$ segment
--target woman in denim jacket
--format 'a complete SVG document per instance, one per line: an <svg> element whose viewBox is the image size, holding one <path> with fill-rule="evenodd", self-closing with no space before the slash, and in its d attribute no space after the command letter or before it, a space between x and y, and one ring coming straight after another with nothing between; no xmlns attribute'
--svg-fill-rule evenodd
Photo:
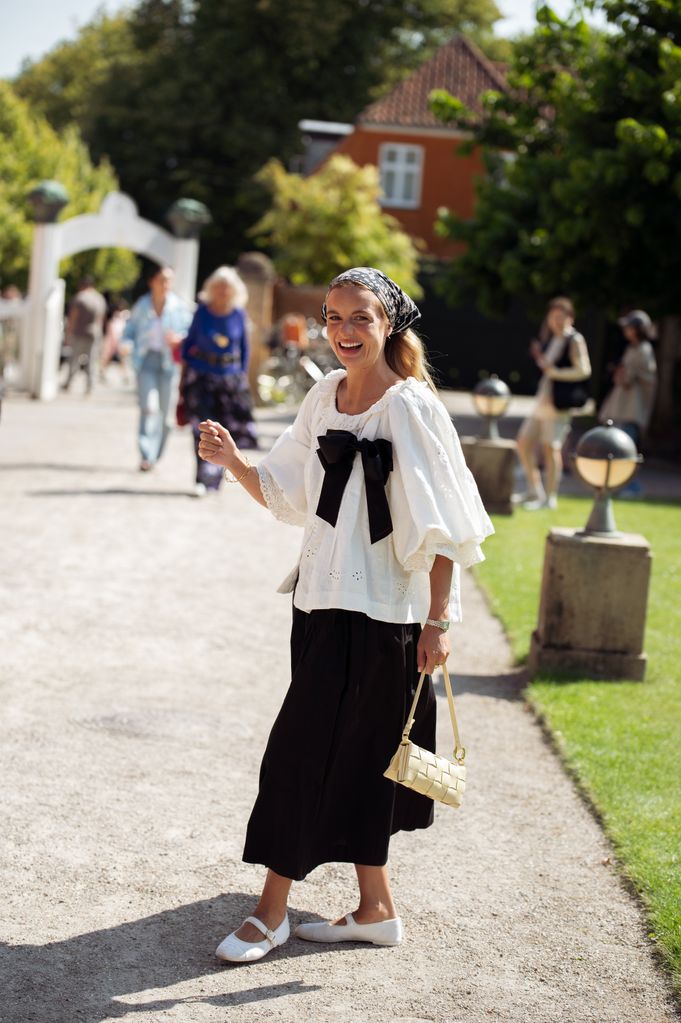
<svg viewBox="0 0 681 1023"><path fill-rule="evenodd" d="M175 393L178 367L174 354L179 348L191 321L191 312L185 303L171 291L174 278L173 270L168 267L155 267L148 278L149 292L137 301L126 324L122 341L131 343L133 365L137 374L140 415L138 438L140 455L140 471L150 471L161 456L170 428L171 401Z"/></svg>

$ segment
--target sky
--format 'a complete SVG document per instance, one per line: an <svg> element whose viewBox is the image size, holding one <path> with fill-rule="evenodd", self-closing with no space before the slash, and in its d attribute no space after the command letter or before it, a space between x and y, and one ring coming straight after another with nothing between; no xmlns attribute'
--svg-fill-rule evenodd
<svg viewBox="0 0 681 1023"><path fill-rule="evenodd" d="M13 77L19 70L23 59L40 57L59 42L74 37L81 26L89 21L100 8L110 14L132 4L118 0L0 0L0 77ZM505 18L496 24L496 31L502 35L510 35L530 29L533 23L536 0L496 0ZM564 14L572 5L570 0L553 0L552 5L559 14Z"/></svg>

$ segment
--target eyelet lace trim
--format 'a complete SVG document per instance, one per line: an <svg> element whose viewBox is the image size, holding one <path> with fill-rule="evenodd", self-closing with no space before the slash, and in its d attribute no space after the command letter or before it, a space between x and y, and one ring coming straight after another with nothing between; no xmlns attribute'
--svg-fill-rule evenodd
<svg viewBox="0 0 681 1023"><path fill-rule="evenodd" d="M403 567L406 572L430 572L434 556L439 554L458 564L463 568L467 568L484 560L484 556L480 548L480 544L484 538L476 538L457 544L432 542L427 538L421 548L408 557Z"/></svg>
<svg viewBox="0 0 681 1023"><path fill-rule="evenodd" d="M269 472L264 466L258 466L257 470L260 482L261 491L269 511L279 520L288 524L304 526L306 520L306 516L292 508Z"/></svg>

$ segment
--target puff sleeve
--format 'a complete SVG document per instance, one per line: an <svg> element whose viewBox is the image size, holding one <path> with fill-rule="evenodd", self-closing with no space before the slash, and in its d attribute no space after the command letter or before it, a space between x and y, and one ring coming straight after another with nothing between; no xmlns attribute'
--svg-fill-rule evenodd
<svg viewBox="0 0 681 1023"><path fill-rule="evenodd" d="M479 546L494 530L480 498L476 484L465 462L457 433L443 404L423 384L409 391L405 391L389 406L390 430L393 441L394 468L390 483L394 533L393 540L396 557L406 572L430 571L436 554L442 555L464 568L485 559Z"/></svg>
<svg viewBox="0 0 681 1023"><path fill-rule="evenodd" d="M315 398L314 387L306 396L293 423L281 434L268 454L262 459L257 468L262 493L268 508L277 519L295 525L304 525L307 517L306 466L311 451L311 412Z"/></svg>

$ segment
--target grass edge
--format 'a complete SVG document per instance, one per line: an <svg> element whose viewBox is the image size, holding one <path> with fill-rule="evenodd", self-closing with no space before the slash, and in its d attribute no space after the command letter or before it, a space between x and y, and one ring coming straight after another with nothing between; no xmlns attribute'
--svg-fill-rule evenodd
<svg viewBox="0 0 681 1023"><path fill-rule="evenodd" d="M502 614L498 607L499 603L474 568L471 576L489 611L500 623L513 659L513 667L523 669L523 684L518 695L530 710L544 741L558 760L564 772L571 782L579 798L599 827L613 853L612 864L615 873L623 888L639 907L643 915L646 926L644 935L647 947L651 950L653 959L668 989L668 993L677 1011L681 1014L681 967L677 967L665 945L650 936L650 930L655 930L650 907L635 879L629 874L625 861L620 857L617 843L609 829L607 819L599 806L595 796L570 759L565 745L553 729L548 714L537 700L532 698L529 690L532 682L527 671L527 657L519 657L515 652Z"/></svg>

